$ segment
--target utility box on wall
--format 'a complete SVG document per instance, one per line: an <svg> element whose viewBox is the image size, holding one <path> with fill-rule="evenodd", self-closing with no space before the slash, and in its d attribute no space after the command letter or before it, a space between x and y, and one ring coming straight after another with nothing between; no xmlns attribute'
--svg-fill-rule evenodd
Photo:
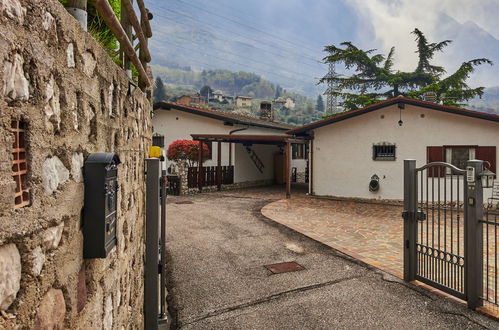
<svg viewBox="0 0 499 330"><path fill-rule="evenodd" d="M117 243L117 207L118 203L117 199L118 195L118 164L120 164L120 158L114 153L95 153L88 156L84 165L84 182L85 190L84 197L83 220L84 250L83 254L84 258L105 258L107 255Z"/></svg>

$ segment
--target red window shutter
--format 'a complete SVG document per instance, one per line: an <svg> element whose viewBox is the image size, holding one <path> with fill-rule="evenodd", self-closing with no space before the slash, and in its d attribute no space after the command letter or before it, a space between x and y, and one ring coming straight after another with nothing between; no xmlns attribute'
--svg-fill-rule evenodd
<svg viewBox="0 0 499 330"><path fill-rule="evenodd" d="M427 163L436 162L441 162L445 161L444 150L445 149L441 146L428 146L427 149ZM443 167L439 166L440 167L431 168L427 169L428 177L433 177L433 173L435 177L442 177L444 172Z"/></svg>
<svg viewBox="0 0 499 330"><path fill-rule="evenodd" d="M489 170L497 174L496 169L497 169L496 165L496 146L479 146L476 150L476 158L480 160L487 161L491 164Z"/></svg>

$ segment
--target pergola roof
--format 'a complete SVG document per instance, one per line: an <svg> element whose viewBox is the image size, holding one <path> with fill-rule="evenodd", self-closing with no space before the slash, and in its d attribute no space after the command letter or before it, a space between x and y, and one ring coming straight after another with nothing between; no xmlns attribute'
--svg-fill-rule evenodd
<svg viewBox="0 0 499 330"><path fill-rule="evenodd" d="M308 138L300 137L295 137L287 135L259 135L241 134L237 135L225 134L191 134L192 138L197 141L212 142L226 142L248 144L262 144L279 145L283 145L287 143L306 143Z"/></svg>

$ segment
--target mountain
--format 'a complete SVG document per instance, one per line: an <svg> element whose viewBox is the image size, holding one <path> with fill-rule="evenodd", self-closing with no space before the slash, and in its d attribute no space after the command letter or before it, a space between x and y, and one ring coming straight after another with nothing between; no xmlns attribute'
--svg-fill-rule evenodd
<svg viewBox="0 0 499 330"><path fill-rule="evenodd" d="M171 68L188 68L194 71L225 69L235 72L244 71L254 73L288 90L314 98L325 90L325 85L317 85L318 79L327 73L327 67L320 62L324 56L323 46L350 40L364 49L381 48L380 38L366 16L361 16L362 8L354 8L352 0L316 0L312 1L298 0L265 0L243 1L217 0L174 0L166 2L161 0L149 0L148 5L155 18L151 22L154 33L149 45L153 55L153 64ZM419 26L423 31L428 30L428 36L435 41L450 39L454 42L435 58L437 64L443 65L450 74L463 62L475 58L487 57L498 64L493 66L484 65L478 68L469 81L471 86L499 86L499 40L473 21L458 21L444 12L438 12L435 27ZM408 33L409 42L406 47L417 47ZM404 46L395 44L395 48ZM415 28L419 22L414 22Z"/></svg>
<svg viewBox="0 0 499 330"><path fill-rule="evenodd" d="M453 41L442 53L438 55L438 60L444 63L448 73L452 73L463 61L479 58L488 58L494 62L494 66L484 65L478 68L472 75L469 81L471 85L480 86L494 86L499 84L499 41L486 31L471 21L460 23L442 12L439 16L439 23L436 30L436 36L437 40L449 39Z"/></svg>
<svg viewBox="0 0 499 330"><path fill-rule="evenodd" d="M469 108L485 112L499 114L499 86L494 87L486 88L482 97L483 98L477 98L469 102Z"/></svg>

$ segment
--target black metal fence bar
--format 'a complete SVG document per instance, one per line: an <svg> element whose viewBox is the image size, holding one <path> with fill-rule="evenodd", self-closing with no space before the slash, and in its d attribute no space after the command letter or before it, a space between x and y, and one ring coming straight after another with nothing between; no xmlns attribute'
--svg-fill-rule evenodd
<svg viewBox="0 0 499 330"><path fill-rule="evenodd" d="M498 287L498 247L497 234L499 223L499 198L495 198L492 196L488 201L486 209L485 208L484 218L480 221L483 227L484 235L483 243L484 247L483 274L484 274L483 293L481 297L487 307L491 307L497 312L499 312Z"/></svg>
<svg viewBox="0 0 499 330"><path fill-rule="evenodd" d="M460 187L464 179L463 175L456 175L450 170L448 175L444 175L440 164L415 171L418 183L417 202L418 233L416 245L417 255L417 270L416 279L436 287L461 298L465 298L465 285L464 281L465 265L465 258L461 253L464 247L462 226L463 212L460 195Z"/></svg>
<svg viewBox="0 0 499 330"><path fill-rule="evenodd" d="M482 306L484 300L498 308L497 291L497 231L499 212L499 203L490 202L494 198L490 199L484 216L482 180L483 161L475 160L468 161L464 170L447 163L439 162L431 163L415 169L415 160L405 160L404 165L404 237L405 241L404 258L404 279L410 281L416 279L467 301L469 307L473 309Z"/></svg>

